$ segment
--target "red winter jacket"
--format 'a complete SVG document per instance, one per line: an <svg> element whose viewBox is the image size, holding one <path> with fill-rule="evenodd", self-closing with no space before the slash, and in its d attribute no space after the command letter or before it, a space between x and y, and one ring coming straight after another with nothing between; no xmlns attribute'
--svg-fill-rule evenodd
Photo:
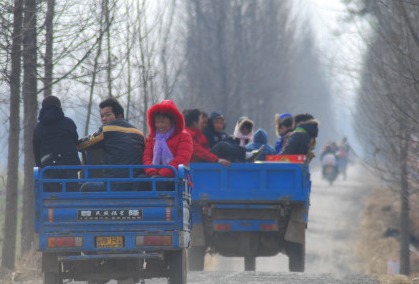
<svg viewBox="0 0 419 284"><path fill-rule="evenodd" d="M174 102L170 100L163 100L161 103L153 105L147 112L147 120L150 133L149 133L145 147L143 158L143 165L152 165L154 144L155 144L156 129L155 128L154 117L156 113L163 114L167 114L174 118L175 122L175 130L173 134L166 142L174 158L169 164L177 169L178 165L182 164L187 166L192 156L193 144L191 136L184 128L185 122L182 114L178 109ZM167 168L149 168L144 170L148 176L157 175L164 177L173 177L174 175L173 171Z"/></svg>
<svg viewBox="0 0 419 284"><path fill-rule="evenodd" d="M219 158L214 154L210 152L210 150L206 136L199 130L198 129L186 128L186 131L188 131L192 137L193 145L193 152L191 162L217 162Z"/></svg>

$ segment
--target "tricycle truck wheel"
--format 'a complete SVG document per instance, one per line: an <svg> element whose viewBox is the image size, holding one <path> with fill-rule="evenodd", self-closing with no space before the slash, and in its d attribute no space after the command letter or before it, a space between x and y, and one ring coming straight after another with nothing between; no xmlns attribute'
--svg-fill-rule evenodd
<svg viewBox="0 0 419 284"><path fill-rule="evenodd" d="M45 272L44 275L43 284L61 284L63 283L63 279L61 277L59 273L53 272Z"/></svg>
<svg viewBox="0 0 419 284"><path fill-rule="evenodd" d="M289 243L288 246L287 253L289 260L289 271L292 272L304 272L305 266L305 246L304 244L296 243Z"/></svg>
<svg viewBox="0 0 419 284"><path fill-rule="evenodd" d="M168 283L171 284L186 284L187 278L187 256L186 249L181 249L180 251L176 251L168 253L168 262L169 274Z"/></svg>
<svg viewBox="0 0 419 284"><path fill-rule="evenodd" d="M253 256L246 256L245 255L244 260L245 271L255 271L256 269L256 258Z"/></svg>
<svg viewBox="0 0 419 284"><path fill-rule="evenodd" d="M206 251L206 247L204 246L197 246L195 247L190 247L188 250L188 265L189 271L203 271L204 269L204 263Z"/></svg>

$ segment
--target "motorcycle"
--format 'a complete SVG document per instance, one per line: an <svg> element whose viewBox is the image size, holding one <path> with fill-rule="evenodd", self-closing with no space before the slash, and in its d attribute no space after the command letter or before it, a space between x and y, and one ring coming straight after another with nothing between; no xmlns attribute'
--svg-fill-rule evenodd
<svg viewBox="0 0 419 284"><path fill-rule="evenodd" d="M332 187L334 181L335 181L338 175L338 170L336 165L324 165L323 168L323 177L327 180Z"/></svg>
<svg viewBox="0 0 419 284"><path fill-rule="evenodd" d="M322 160L322 170L323 178L327 180L328 180L329 184L333 186L333 183L336 179L338 175L338 168L336 159L335 155L329 153L325 155L324 156Z"/></svg>

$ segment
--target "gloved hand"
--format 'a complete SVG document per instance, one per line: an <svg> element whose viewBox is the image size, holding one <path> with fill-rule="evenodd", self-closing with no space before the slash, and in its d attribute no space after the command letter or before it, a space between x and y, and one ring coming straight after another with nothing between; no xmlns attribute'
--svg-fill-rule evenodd
<svg viewBox="0 0 419 284"><path fill-rule="evenodd" d="M147 176L152 177L153 175L157 175L158 173L156 169L154 168L148 168L144 169L144 170L147 175Z"/></svg>

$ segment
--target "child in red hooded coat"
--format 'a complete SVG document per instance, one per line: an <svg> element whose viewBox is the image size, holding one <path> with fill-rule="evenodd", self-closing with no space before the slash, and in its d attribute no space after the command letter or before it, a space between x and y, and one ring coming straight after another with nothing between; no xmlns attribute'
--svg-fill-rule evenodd
<svg viewBox="0 0 419 284"><path fill-rule="evenodd" d="M164 99L161 103L153 105L147 112L147 120L149 129L149 133L145 147L143 158L143 165L170 165L177 169L180 164L188 165L192 156L193 148L193 144L191 136L185 129L185 124L183 116L173 101ZM173 171L168 168L147 168L145 171L147 176L154 177L174 177Z"/></svg>

